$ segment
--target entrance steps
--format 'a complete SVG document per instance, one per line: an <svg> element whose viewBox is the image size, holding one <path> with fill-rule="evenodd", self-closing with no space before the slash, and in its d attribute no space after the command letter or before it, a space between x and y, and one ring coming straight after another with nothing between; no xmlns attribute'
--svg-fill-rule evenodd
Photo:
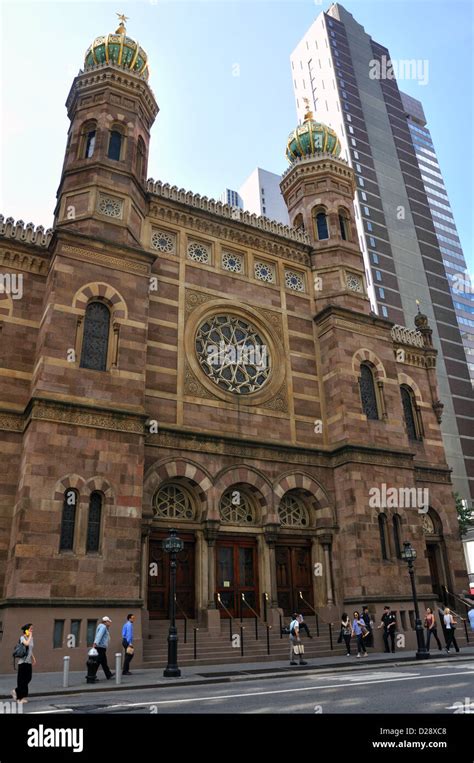
<svg viewBox="0 0 474 763"><path fill-rule="evenodd" d="M262 623L258 623L258 641L256 637L254 620L245 618L242 623L237 619L233 621L233 634L240 636L240 627L243 626L243 656L240 646L231 646L229 621L221 619L221 633L212 635L194 620L187 620L187 640L184 644L184 620L177 620L179 665L190 665L203 665L254 662L260 662L266 660L289 660L289 640L287 634L280 638L279 628L270 628L269 639L270 654L268 654L267 637L267 629ZM167 641L169 620L149 621L149 633L143 644L143 667L164 667L167 663ZM336 643L338 633L337 629L333 629L333 650L331 646L328 628L325 624L321 629L319 638L312 631L313 639L302 636L302 641L305 647L305 659L309 660L320 657L339 656L345 653L344 647ZM194 659L194 628L198 628L196 633L197 649L197 657Z"/></svg>

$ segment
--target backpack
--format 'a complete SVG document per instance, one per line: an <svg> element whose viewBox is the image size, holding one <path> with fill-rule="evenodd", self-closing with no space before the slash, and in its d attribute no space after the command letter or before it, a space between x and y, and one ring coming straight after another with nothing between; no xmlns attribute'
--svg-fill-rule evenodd
<svg viewBox="0 0 474 763"><path fill-rule="evenodd" d="M12 653L13 663L13 668L15 671L15 659L23 659L27 656L28 652L28 648L19 640L15 646Z"/></svg>

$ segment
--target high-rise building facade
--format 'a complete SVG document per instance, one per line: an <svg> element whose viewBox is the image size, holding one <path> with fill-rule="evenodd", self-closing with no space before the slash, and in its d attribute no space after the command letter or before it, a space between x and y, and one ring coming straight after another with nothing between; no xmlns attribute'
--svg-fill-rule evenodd
<svg viewBox="0 0 474 763"><path fill-rule="evenodd" d="M342 154L354 169L356 177L355 213L360 245L363 252L369 297L375 311L397 324L406 324L418 300L429 317L437 350L441 405L438 409L448 461L452 469L455 487L465 499L474 496L474 419L473 392L463 344L455 311L438 238L417 157L397 80L382 76L390 59L389 50L373 40L342 5L336 3L319 15L290 56L297 112L301 120L310 105L317 118L334 128L342 142ZM433 186L441 193L442 187Z"/></svg>
<svg viewBox="0 0 474 763"><path fill-rule="evenodd" d="M234 207L241 209L243 208L243 203L239 193L235 190L228 188L227 187L221 195L220 199L222 203Z"/></svg>
<svg viewBox="0 0 474 763"><path fill-rule="evenodd" d="M287 225L289 224L288 212L280 188L281 176L263 169L257 167L241 185L238 192L242 200L244 209L253 213Z"/></svg>
<svg viewBox="0 0 474 763"><path fill-rule="evenodd" d="M421 174L431 213L450 288L461 336L463 342L472 383L474 384L474 299L473 286L468 271L445 185L430 132L427 126L423 107L420 101L404 93L400 92Z"/></svg>

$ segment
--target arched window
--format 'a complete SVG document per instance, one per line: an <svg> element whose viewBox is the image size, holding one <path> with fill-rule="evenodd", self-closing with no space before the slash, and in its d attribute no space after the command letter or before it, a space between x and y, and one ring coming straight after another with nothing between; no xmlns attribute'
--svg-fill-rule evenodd
<svg viewBox="0 0 474 763"><path fill-rule="evenodd" d="M405 424L409 440L415 441L422 439L415 405L414 392L407 386L403 384L400 388Z"/></svg>
<svg viewBox="0 0 474 763"><path fill-rule="evenodd" d="M60 551L72 551L74 547L74 540L76 513L76 509L78 498L77 492L73 489L67 489L64 495L60 539Z"/></svg>
<svg viewBox="0 0 474 763"><path fill-rule="evenodd" d="M293 226L296 230L300 231L304 231L304 222L302 214L301 213L297 215L296 216L293 222Z"/></svg>
<svg viewBox="0 0 474 763"><path fill-rule="evenodd" d="M103 498L101 492L94 491L90 496L88 520L87 530L86 553L90 553L99 551L100 539L100 530Z"/></svg>
<svg viewBox="0 0 474 763"><path fill-rule="evenodd" d="M316 228L317 236L318 240L325 240L329 238L329 232L326 214L324 210L321 210L316 213Z"/></svg>
<svg viewBox="0 0 474 763"><path fill-rule="evenodd" d="M246 494L237 489L232 488L223 495L221 499L219 510L222 523L239 524L247 525L255 523L255 514L254 509L250 500Z"/></svg>
<svg viewBox="0 0 474 763"><path fill-rule="evenodd" d="M378 521L380 538L382 559L387 560L389 559L388 550L387 527L387 520L386 515L382 513L378 515Z"/></svg>
<svg viewBox="0 0 474 763"><path fill-rule="evenodd" d="M79 145L79 152L78 157L82 159L87 159L92 157L94 153L97 133L97 125L95 121L89 121L82 127Z"/></svg>
<svg viewBox="0 0 474 763"><path fill-rule="evenodd" d="M278 510L280 521L283 526L296 527L309 527L309 516L305 506L300 498L292 494L287 493L283 497L280 502Z"/></svg>
<svg viewBox="0 0 474 763"><path fill-rule="evenodd" d="M195 519L195 513L193 505L187 491L176 485L171 484L159 489L155 496L153 509L155 517L159 519L180 519L191 520Z"/></svg>
<svg viewBox="0 0 474 763"><path fill-rule="evenodd" d="M367 363L362 363L360 367L360 375L359 382L362 407L364 412L368 419L375 420L379 419L377 399L375 388L373 372L371 366Z"/></svg>
<svg viewBox="0 0 474 763"><path fill-rule="evenodd" d="M84 368L101 371L107 370L107 362L110 322L110 312L106 305L102 302L94 301L88 305L85 313L83 339L80 366Z"/></svg>
<svg viewBox="0 0 474 763"><path fill-rule="evenodd" d="M401 518L399 514L393 514L393 529L394 545L395 553L397 558L401 558L401 539L400 541L401 533Z"/></svg>
<svg viewBox="0 0 474 763"><path fill-rule="evenodd" d="M338 216L340 229L341 239L349 241L350 239L350 235L349 220L347 212L345 210L341 209Z"/></svg>
<svg viewBox="0 0 474 763"><path fill-rule="evenodd" d="M91 158L94 152L96 139L96 129L91 129L86 133L85 140L85 151L84 158Z"/></svg>
<svg viewBox="0 0 474 763"><path fill-rule="evenodd" d="M114 160L119 161L121 157L122 140L123 138L122 134L117 130L111 130L110 134L108 150L108 158Z"/></svg>
<svg viewBox="0 0 474 763"><path fill-rule="evenodd" d="M137 175L139 179L143 181L145 178L145 144L141 136L139 136L137 146Z"/></svg>

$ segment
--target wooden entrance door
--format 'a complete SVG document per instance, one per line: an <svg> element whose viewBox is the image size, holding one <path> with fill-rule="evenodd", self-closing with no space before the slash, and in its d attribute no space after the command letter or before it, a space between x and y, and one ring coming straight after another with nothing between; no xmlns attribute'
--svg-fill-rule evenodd
<svg viewBox="0 0 474 763"><path fill-rule="evenodd" d="M149 543L148 607L150 619L168 619L169 615L170 593L170 562L169 555L162 548L162 541L169 534L164 532L151 536ZM190 619L195 617L195 540L193 535L177 533L184 542L184 550L177 555L176 586L176 595L178 604ZM176 612L176 618L183 618L181 610L177 605Z"/></svg>
<svg viewBox="0 0 474 763"><path fill-rule="evenodd" d="M278 604L283 610L285 615L291 615L294 611L308 615L312 613L311 609L305 605L299 596L300 591L303 597L312 607L314 606L311 558L311 543L294 542L287 545L276 545L276 564Z"/></svg>
<svg viewBox="0 0 474 763"><path fill-rule="evenodd" d="M442 583L439 571L438 560L438 553L440 549L436 543L427 543L426 548L426 553L428 561L433 591L437 596L440 601L442 601Z"/></svg>
<svg viewBox="0 0 474 763"><path fill-rule="evenodd" d="M220 594L221 601L233 617L241 617L241 596L243 592L246 602L259 614L257 551L256 542L251 539L219 539L216 546L216 593ZM252 612L243 604L242 609L242 617L253 616ZM221 617L228 617L226 612L220 607Z"/></svg>

